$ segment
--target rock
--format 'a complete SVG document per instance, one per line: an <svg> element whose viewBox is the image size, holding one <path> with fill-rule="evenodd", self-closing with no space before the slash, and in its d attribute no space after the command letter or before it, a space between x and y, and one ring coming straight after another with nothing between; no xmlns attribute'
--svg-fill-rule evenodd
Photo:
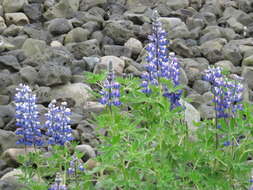
<svg viewBox="0 0 253 190"><path fill-rule="evenodd" d="M212 63L214 63L218 61L223 60L224 56L222 53L223 46L225 42L222 38L220 41L218 39L214 40L208 41L204 43L200 46L200 47L204 56Z"/></svg>
<svg viewBox="0 0 253 190"><path fill-rule="evenodd" d="M100 113L105 109L105 105L102 105L102 104L98 102L89 101L87 102L86 102L83 108L83 111L85 115L89 115L91 113L96 113L96 114Z"/></svg>
<svg viewBox="0 0 253 190"><path fill-rule="evenodd" d="M138 56L138 54L142 51L143 47L142 43L138 40L134 38L130 38L124 45L126 47L131 50L133 56Z"/></svg>
<svg viewBox="0 0 253 190"><path fill-rule="evenodd" d="M50 46L54 48L61 47L63 46L61 42L57 41L52 41L50 44Z"/></svg>
<svg viewBox="0 0 253 190"><path fill-rule="evenodd" d="M122 75L123 73L123 72L125 65L124 61L117 57L113 56L103 56L105 57L101 57L101 62L95 66L94 71L94 73L99 73L103 70L107 70L109 65L110 60L111 61L113 66L113 69L116 75Z"/></svg>
<svg viewBox="0 0 253 190"><path fill-rule="evenodd" d="M92 0L82 0L80 3L80 10L82 11L86 11L92 7L99 6L106 4L108 2L105 0L94 0L96 1Z"/></svg>
<svg viewBox="0 0 253 190"><path fill-rule="evenodd" d="M253 66L253 55L252 55L248 57L247 57L244 59L243 60L242 65L245 66Z"/></svg>
<svg viewBox="0 0 253 190"><path fill-rule="evenodd" d="M72 30L65 36L64 43L65 44L77 42L82 42L88 40L88 38L90 34L91 33L87 30L80 27L76 27L78 28L75 28Z"/></svg>
<svg viewBox="0 0 253 190"><path fill-rule="evenodd" d="M27 66L23 67L20 71L20 75L22 79L23 80L29 84L33 84L36 83L36 82L39 78L38 72L35 70L36 69L30 66Z"/></svg>
<svg viewBox="0 0 253 190"><path fill-rule="evenodd" d="M87 102L87 100L91 98L91 94L88 92L92 90L90 88L88 85L81 83L74 83L72 84L68 84L64 85L56 86L51 89L50 95L51 99L69 99L73 100L75 105L78 106L84 105L85 102ZM70 92L72 93L69 93Z"/></svg>
<svg viewBox="0 0 253 190"><path fill-rule="evenodd" d="M39 40L28 38L24 43L22 47L22 49L27 57L32 56L39 54L43 54L46 47L46 43L44 41L40 40Z"/></svg>
<svg viewBox="0 0 253 190"><path fill-rule="evenodd" d="M21 26L23 26L30 23L29 19L28 18L24 13L18 12L16 13L6 13L5 16L6 21L7 25L15 24Z"/></svg>
<svg viewBox="0 0 253 190"><path fill-rule="evenodd" d="M187 86L189 81L188 82L188 78L186 74L186 73L183 68L180 68L180 85L183 85Z"/></svg>
<svg viewBox="0 0 253 190"><path fill-rule="evenodd" d="M8 95L0 95L0 101L2 105L7 105L9 103L10 99ZM0 123L0 128L2 128L4 124L2 120L2 126ZM0 85L1 87L1 83Z"/></svg>
<svg viewBox="0 0 253 190"><path fill-rule="evenodd" d="M94 158L96 157L96 154L94 150L90 145L82 144L81 145L77 145L75 149L80 152L84 154L85 157L87 157L87 159Z"/></svg>
<svg viewBox="0 0 253 190"><path fill-rule="evenodd" d="M210 83L202 80L196 80L195 82L194 80L193 89L200 94L202 94L210 90L211 88L211 87Z"/></svg>
<svg viewBox="0 0 253 190"><path fill-rule="evenodd" d="M168 0L164 1L167 3L165 5L169 8L173 10L177 10L183 8L185 8L189 6L189 1L187 0L176 0L178 1L172 0Z"/></svg>
<svg viewBox="0 0 253 190"><path fill-rule="evenodd" d="M23 10L24 8L24 12L28 17L30 19L36 21L41 19L42 18L43 8L42 4L38 3L30 3L32 4L28 4L24 5Z"/></svg>
<svg viewBox="0 0 253 190"><path fill-rule="evenodd" d="M42 15L48 20L50 20L56 18L69 18L73 16L74 16L75 12L78 11L79 7L79 4L80 0L70 0L72 1L66 0L61 0L56 4L53 2L51 2L47 1L48 10Z"/></svg>
<svg viewBox="0 0 253 190"><path fill-rule="evenodd" d="M234 72L235 68L232 62L228 60L223 60L218 62L217 63L216 61L215 66L220 67L227 71L232 72Z"/></svg>
<svg viewBox="0 0 253 190"><path fill-rule="evenodd" d="M89 21L85 23L82 25L82 28L88 30L90 34L91 33L92 33L100 29L100 24L97 22L93 21Z"/></svg>
<svg viewBox="0 0 253 190"><path fill-rule="evenodd" d="M86 168L89 170L91 170L100 165L98 162L92 159L89 159L85 164Z"/></svg>
<svg viewBox="0 0 253 190"><path fill-rule="evenodd" d="M10 148L19 148L24 146L20 145L17 145L16 143L19 139L20 137L15 134L14 132L10 131L8 131L0 129L0 155L5 151ZM15 115L12 115L12 119L14 116Z"/></svg>
<svg viewBox="0 0 253 190"><path fill-rule="evenodd" d="M37 103L41 104L50 102L51 100L50 94L51 88L49 87L42 87L44 86L40 87L33 92L37 95Z"/></svg>
<svg viewBox="0 0 253 190"><path fill-rule="evenodd" d="M253 53L253 46L249 45L239 45L240 51L243 56L244 59L252 55Z"/></svg>
<svg viewBox="0 0 253 190"><path fill-rule="evenodd" d="M0 17L0 34L8 27L6 26L4 18L1 16Z"/></svg>
<svg viewBox="0 0 253 190"><path fill-rule="evenodd" d="M250 89L253 89L253 67L245 67L247 66L243 67L242 76L243 77L245 81L248 85Z"/></svg>
<svg viewBox="0 0 253 190"><path fill-rule="evenodd" d="M0 179L0 189L3 190L19 190L24 188L28 188L27 187L19 182L16 175L18 175L22 174L21 170L19 169L14 169L14 170L9 172L5 175ZM3 178L4 176L4 179L1 179Z"/></svg>
<svg viewBox="0 0 253 190"><path fill-rule="evenodd" d="M8 166L15 167L19 166L18 157L22 155L26 155L30 152L34 152L36 150L33 148L10 148L6 150L5 150L2 155L2 159L6 162Z"/></svg>
<svg viewBox="0 0 253 190"><path fill-rule="evenodd" d="M196 109L190 104L185 101L180 100L182 101L181 103L185 108L185 120L187 124L189 130L191 131L189 131L192 135L192 131L193 132L197 130L197 128L194 123L196 122L200 122L200 114L198 110Z"/></svg>
<svg viewBox="0 0 253 190"><path fill-rule="evenodd" d="M171 50L172 50L178 55L185 57L193 57L193 53L191 49L186 45L184 40L182 39L178 39L178 38L172 41L170 46Z"/></svg>
<svg viewBox="0 0 253 190"><path fill-rule="evenodd" d="M205 103L204 102L203 97L199 94L195 92L190 92L190 94L186 97L190 100L190 104L196 108L197 108L201 105Z"/></svg>
<svg viewBox="0 0 253 190"><path fill-rule="evenodd" d="M93 72L95 66L100 62L100 58L96 57L83 57L83 59L86 65L86 70L92 72Z"/></svg>
<svg viewBox="0 0 253 190"><path fill-rule="evenodd" d="M214 107L212 106L207 105L203 104L199 106L198 110L200 113L202 119L210 119L215 118L215 114Z"/></svg>
<svg viewBox="0 0 253 190"><path fill-rule="evenodd" d="M132 22L128 21L118 20L120 21L107 21L104 26L104 31L103 29L104 34L108 36L113 39L115 43L119 45L123 45L126 41L132 37L134 37L134 34L132 28Z"/></svg>
<svg viewBox="0 0 253 190"><path fill-rule="evenodd" d="M81 59L86 56L96 56L101 54L99 47L98 41L96 39L92 39L87 41L76 43L67 44L67 49L74 55L76 59Z"/></svg>
<svg viewBox="0 0 253 190"><path fill-rule="evenodd" d="M5 38L1 36L0 37L0 52L2 52L6 50L11 51L9 50L14 50L16 47L12 44Z"/></svg>
<svg viewBox="0 0 253 190"><path fill-rule="evenodd" d="M251 0L240 0L236 3L238 3L238 7L240 11L241 10L247 13L249 13L253 11L252 2Z"/></svg>
<svg viewBox="0 0 253 190"><path fill-rule="evenodd" d="M70 68L59 65L57 63L53 62L49 62L40 66L38 74L39 74L39 78L40 80L38 82L39 84L45 86L49 86L61 84L65 84L70 81L71 77L71 72Z"/></svg>
<svg viewBox="0 0 253 190"><path fill-rule="evenodd" d="M240 50L238 46L230 43L229 43L224 46L222 51L224 56L224 59L230 60L235 66L239 66L241 62L242 58L242 56Z"/></svg>
<svg viewBox="0 0 253 190"><path fill-rule="evenodd" d="M48 31L49 29L50 33L56 36L57 35L59 35L67 33L73 28L72 24L66 19L62 18L58 18L51 20L49 25L48 27Z"/></svg>
<svg viewBox="0 0 253 190"><path fill-rule="evenodd" d="M124 46L116 45L104 45L103 49L104 53L105 56L110 55L118 57L123 56L127 57L131 57L131 50L128 48Z"/></svg>
<svg viewBox="0 0 253 190"><path fill-rule="evenodd" d="M212 92L208 92L204 93L202 97L203 97L204 103L205 104L209 105L213 105L213 101L214 95L213 96Z"/></svg>
<svg viewBox="0 0 253 190"><path fill-rule="evenodd" d="M244 25L237 21L236 18L232 17L228 19L227 22L228 24L235 32L240 33L244 30Z"/></svg>
<svg viewBox="0 0 253 190"><path fill-rule="evenodd" d="M168 18L166 17L162 17L158 19L161 21L166 32L168 32L170 39L181 38L188 38L190 35L190 33L187 27L183 21L179 18L173 17Z"/></svg>
<svg viewBox="0 0 253 190"><path fill-rule="evenodd" d="M21 30L22 32L23 28L22 26L18 26L13 24L12 23L9 27L4 30L3 35L8 36L17 36L20 32Z"/></svg>
<svg viewBox="0 0 253 190"><path fill-rule="evenodd" d="M12 70L18 71L21 67L16 57L15 57L11 55L3 55L5 56L0 56L0 68L2 69L6 68Z"/></svg>
<svg viewBox="0 0 253 190"><path fill-rule="evenodd" d="M6 13L10 13L17 12L22 10L24 5L28 3L27 0L3 0L3 4L4 12Z"/></svg>
<svg viewBox="0 0 253 190"><path fill-rule="evenodd" d="M9 70L2 70L4 71L0 71L0 92L4 91L7 87L11 85L13 81L12 82L12 77Z"/></svg>

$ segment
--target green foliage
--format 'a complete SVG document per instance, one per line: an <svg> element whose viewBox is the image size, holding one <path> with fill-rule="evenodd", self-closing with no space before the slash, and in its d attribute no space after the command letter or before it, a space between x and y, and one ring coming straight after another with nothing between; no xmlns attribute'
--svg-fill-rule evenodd
<svg viewBox="0 0 253 190"><path fill-rule="evenodd" d="M57 172L62 173L64 182L70 190L96 189L115 190L165 190L169 189L178 190L246 190L250 185L249 181L252 164L248 159L253 157L253 120L252 116L253 106L245 103L244 110L239 112L234 118L219 120L220 128L216 128L215 120L207 120L196 124L197 130L193 139L184 120L184 110L181 106L171 112L169 100L162 96L160 87L153 87L151 95L146 95L140 92L139 79L135 78L118 78L117 81L122 85L121 94L122 108L112 107L111 113L107 107L102 114L94 116L94 123L98 126L97 130L103 129L107 131L106 135L99 135L101 143L97 148L100 155L95 159L99 164L94 168L81 173L74 177L68 176L66 172L70 161L73 148L61 147L54 147L50 155L40 152L31 153L24 157L20 157L21 167L25 175L19 178L33 190L46 189L54 182L54 178ZM86 74L86 80L97 86L98 90L105 75ZM173 89L172 85L166 82L166 86L175 91L182 88ZM36 176L40 179L36 184L32 178ZM223 146L226 141L230 141L230 146ZM76 153L79 159L84 155ZM99 95L94 92L95 97Z"/></svg>

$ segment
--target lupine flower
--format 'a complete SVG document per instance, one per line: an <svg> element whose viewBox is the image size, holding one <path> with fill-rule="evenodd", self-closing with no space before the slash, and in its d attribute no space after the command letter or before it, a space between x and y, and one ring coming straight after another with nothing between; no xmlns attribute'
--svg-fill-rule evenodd
<svg viewBox="0 0 253 190"><path fill-rule="evenodd" d="M225 118L229 117L238 110L242 110L242 105L240 102L242 101L243 91L243 86L241 82L242 78L237 76L233 76L236 80L232 81L227 78L224 76L222 74L221 68L217 67L218 68L210 68L206 70L203 79L210 82L212 85L212 92L214 95L215 110L217 111L217 117L220 118Z"/></svg>
<svg viewBox="0 0 253 190"><path fill-rule="evenodd" d="M112 67L112 62L109 62L109 71L107 77L108 78L104 81L103 88L104 86L103 90L100 91L100 93L102 96L101 100L100 98L100 103L106 105L112 106L112 105L116 106L120 106L121 104L120 100L119 102L120 92L120 85L119 83L114 81L115 79L115 78Z"/></svg>
<svg viewBox="0 0 253 190"><path fill-rule="evenodd" d="M78 170L82 172L85 170L82 164L80 163L78 158L74 155L73 154L72 159L70 162L70 168L68 168L68 174L71 175L76 174Z"/></svg>
<svg viewBox="0 0 253 190"><path fill-rule="evenodd" d="M182 106L180 105L179 100L182 94L182 91L174 92L169 92L169 90L164 84L160 84L160 80L161 78L172 81L175 87L179 85L180 69L180 65L176 57L175 58L175 53L171 52L168 57L168 49L167 47L169 43L166 38L167 34L162 28L162 24L159 20L159 15L157 11L155 11L154 14L153 29L153 33L148 38L150 42L147 46L146 50L148 54L146 58L147 63L146 67L146 71L142 75L142 82L140 86L142 87L142 92L148 94L152 92L150 86L151 85L162 85L164 91L162 95L169 99L171 103L171 110L178 106Z"/></svg>
<svg viewBox="0 0 253 190"><path fill-rule="evenodd" d="M35 146L41 146L43 143L42 138L41 140L42 135L40 130L41 126L39 120L39 116L38 109L36 103L36 97L32 92L32 91L29 86L22 84L20 84L17 89L16 88L17 92L15 95L16 117L16 126L19 127L16 132L17 136L18 135L24 136L16 142L18 143L16 144L24 144L28 146L34 145Z"/></svg>
<svg viewBox="0 0 253 190"><path fill-rule="evenodd" d="M64 143L73 140L72 134L71 136L72 130L70 124L71 120L70 119L71 112L69 108L66 108L67 103L66 102L62 102L60 106L56 106L56 100L53 100L49 105L48 107L49 109L47 113L45 114L46 118L45 126L47 129L46 135L49 136L48 144L53 144L64 145Z"/></svg>
<svg viewBox="0 0 253 190"><path fill-rule="evenodd" d="M62 179L59 173L58 172L55 179L55 183L51 185L51 187L47 190L67 190L67 189L66 185L62 184L60 183L62 183Z"/></svg>

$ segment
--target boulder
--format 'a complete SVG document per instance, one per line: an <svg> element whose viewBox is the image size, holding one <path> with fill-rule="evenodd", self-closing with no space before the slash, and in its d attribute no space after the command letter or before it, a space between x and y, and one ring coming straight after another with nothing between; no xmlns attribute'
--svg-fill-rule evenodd
<svg viewBox="0 0 253 190"><path fill-rule="evenodd" d="M6 68L7 69L15 70L16 71L20 69L21 67L16 57L12 55L3 55L5 56L0 56L0 68L2 69Z"/></svg>
<svg viewBox="0 0 253 190"><path fill-rule="evenodd" d="M21 69L20 70L20 75L22 79L22 80L31 85L35 83L36 83L39 78L39 77L38 73L34 67L28 66L26 66Z"/></svg>
<svg viewBox="0 0 253 190"><path fill-rule="evenodd" d="M196 80L195 82L194 80L193 89L200 94L204 94L204 93L209 91L211 90L211 86L209 82L201 80Z"/></svg>
<svg viewBox="0 0 253 190"><path fill-rule="evenodd" d="M88 159L97 157L96 156L96 154L94 150L90 145L82 144L81 145L77 145L75 149L80 152L84 154L84 156Z"/></svg>
<svg viewBox="0 0 253 190"><path fill-rule="evenodd" d="M108 71L109 62L112 62L113 68L114 71L116 75L122 75L123 73L124 68L125 66L125 62L121 59L117 57L113 56L103 56L105 57L101 57L101 62L96 65L94 69L94 73L99 73L104 70Z"/></svg>
<svg viewBox="0 0 253 190"><path fill-rule="evenodd" d="M242 76L247 83L250 89L253 89L253 67L245 67L247 66L243 67Z"/></svg>
<svg viewBox="0 0 253 190"><path fill-rule="evenodd" d="M47 45L46 45L45 41L29 38L27 39L26 39L22 47L22 49L27 57L32 56L39 54L43 54L45 50Z"/></svg>
<svg viewBox="0 0 253 190"><path fill-rule="evenodd" d="M245 58L244 57L242 64L244 66L253 66L253 55L250 56Z"/></svg>
<svg viewBox="0 0 253 190"><path fill-rule="evenodd" d="M0 34L8 27L6 26L4 18L1 16L0 17Z"/></svg>
<svg viewBox="0 0 253 190"><path fill-rule="evenodd" d="M64 42L64 44L79 42L82 42L88 40L88 38L90 34L91 33L87 30L80 27L76 27L78 28L75 28L68 33L65 37Z"/></svg>
<svg viewBox="0 0 253 190"><path fill-rule="evenodd" d="M130 58L132 53L130 49L124 46L116 45L104 45L103 50L105 56L109 56L110 55L114 56L119 57L123 56L128 57Z"/></svg>
<svg viewBox="0 0 253 190"><path fill-rule="evenodd" d="M126 47L131 50L132 54L136 56L142 51L143 47L142 43L137 39L133 38L131 38L123 45Z"/></svg>
<svg viewBox="0 0 253 190"><path fill-rule="evenodd" d="M17 13L7 13L5 14L6 24L8 25L15 24L21 26L23 26L30 23L29 19L28 18L24 13L20 12L15 12Z"/></svg>
<svg viewBox="0 0 253 190"><path fill-rule="evenodd" d="M91 8L96 6L100 6L105 4L108 2L105 0L81 0L80 5L80 10L82 11L86 11Z"/></svg>
<svg viewBox="0 0 253 190"><path fill-rule="evenodd" d="M0 129L0 155L5 151L10 148L19 148L24 146L20 145L17 145L16 143L19 139L20 137L13 132L12 131L8 131ZM12 118L14 116L13 114Z"/></svg>
<svg viewBox="0 0 253 190"><path fill-rule="evenodd" d="M28 0L3 0L3 8L5 13L10 13L17 12L22 10L24 5L29 3L26 1Z"/></svg>
<svg viewBox="0 0 253 190"><path fill-rule="evenodd" d="M67 33L73 28L72 24L66 19L62 18L55 18L57 19L53 19L48 26L48 29L50 33L56 36L59 35Z"/></svg>

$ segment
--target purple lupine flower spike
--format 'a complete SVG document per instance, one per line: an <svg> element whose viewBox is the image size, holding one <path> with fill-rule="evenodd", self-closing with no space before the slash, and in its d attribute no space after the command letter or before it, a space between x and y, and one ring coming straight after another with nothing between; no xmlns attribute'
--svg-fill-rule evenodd
<svg viewBox="0 0 253 190"><path fill-rule="evenodd" d="M72 130L70 124L71 120L70 119L71 112L69 108L66 108L67 103L66 102L62 102L60 106L55 105L57 104L56 100L54 100L49 104L48 108L49 108L47 113L45 114L46 118L45 127L47 130L46 135L49 136L48 144L52 144L63 145L67 142L68 142L74 139L72 136Z"/></svg>
<svg viewBox="0 0 253 190"><path fill-rule="evenodd" d="M71 175L77 174L78 170L79 171L83 172L85 170L82 164L81 162L80 164L80 160L74 155L73 154L72 159L70 162L70 167L68 169L68 174Z"/></svg>
<svg viewBox="0 0 253 190"><path fill-rule="evenodd" d="M205 72L203 79L210 82L212 85L212 92L214 96L213 102L215 103L215 109L217 113L217 117L220 118L225 118L233 116L233 115L237 110L241 110L242 108L242 104L240 103L242 100L243 94L243 90L244 90L242 82L242 78L236 75L232 76L234 77L234 81L230 80L226 77L222 75L222 73L221 68L217 67L218 68L213 68L209 67Z"/></svg>
<svg viewBox="0 0 253 190"><path fill-rule="evenodd" d="M55 183L51 185L51 187L47 190L67 190L67 189L66 185L62 184L62 179L59 173L56 174Z"/></svg>
<svg viewBox="0 0 253 190"><path fill-rule="evenodd" d="M17 144L24 144L27 146L35 145L33 146L39 146L43 145L42 135L40 130L41 126L39 120L39 116L38 109L36 103L36 97L32 92L32 91L29 86L22 84L20 84L17 89L16 88L17 92L15 95L16 117L16 123L17 127L19 127L16 132L17 135L21 135L22 137L17 142Z"/></svg>
<svg viewBox="0 0 253 190"><path fill-rule="evenodd" d="M100 100L100 103L106 105L112 106L112 105L116 106L120 106L121 104L120 99L119 101L120 95L120 84L117 82L115 82L115 78L112 66L112 62L110 60L108 69L109 71L107 77L103 84L103 88L104 87L100 92L100 93L102 96Z"/></svg>

